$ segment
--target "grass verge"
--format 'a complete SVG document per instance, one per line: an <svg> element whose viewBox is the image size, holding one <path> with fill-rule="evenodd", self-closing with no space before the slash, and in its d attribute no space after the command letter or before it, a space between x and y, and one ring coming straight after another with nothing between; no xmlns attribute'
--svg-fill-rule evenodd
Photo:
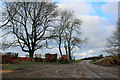
<svg viewBox="0 0 120 80"><path fill-rule="evenodd" d="M5 71L13 71L18 69L23 68L27 65L25 64L2 64L2 70Z"/></svg>
<svg viewBox="0 0 120 80"><path fill-rule="evenodd" d="M75 62L80 62L84 60L79 59L81 60L75 60Z"/></svg>
<svg viewBox="0 0 120 80"><path fill-rule="evenodd" d="M34 64L32 65L37 64L63 64L58 62L60 61L57 60L57 62L37 62L31 61L33 62L29 61L22 61L18 63L10 64L2 64L2 70L5 71L13 71L19 69L21 69L28 66L30 64ZM72 60L68 63L63 63L65 64L71 64L75 62L79 62L83 60L74 60L76 61Z"/></svg>

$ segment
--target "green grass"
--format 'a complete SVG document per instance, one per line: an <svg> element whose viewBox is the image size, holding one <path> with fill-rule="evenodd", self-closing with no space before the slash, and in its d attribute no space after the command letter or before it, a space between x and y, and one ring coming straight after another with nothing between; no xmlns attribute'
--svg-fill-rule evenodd
<svg viewBox="0 0 120 80"><path fill-rule="evenodd" d="M63 64L58 62L60 61L58 59L57 62L45 62L47 61L41 62L37 62L31 61L33 62L29 61L22 61L18 63L9 64L7 65L8 64L3 64L2 66L2 70L10 70L11 71L19 69L26 67L30 64L34 64L32 65L37 64ZM76 61L72 60L68 63L65 62L64 64L71 64L75 62L79 62L83 60L74 60Z"/></svg>
<svg viewBox="0 0 120 80"><path fill-rule="evenodd" d="M38 62L32 61L22 61L18 63L21 64L60 64L58 60L56 61L58 62L50 62L42 61L44 62L36 61Z"/></svg>
<svg viewBox="0 0 120 80"><path fill-rule="evenodd" d="M2 70L10 70L11 71L22 68L26 66L26 64L10 64L6 65L8 64L3 64L2 66Z"/></svg>
<svg viewBox="0 0 120 80"><path fill-rule="evenodd" d="M75 62L80 62L84 60L79 59L81 60L75 60Z"/></svg>

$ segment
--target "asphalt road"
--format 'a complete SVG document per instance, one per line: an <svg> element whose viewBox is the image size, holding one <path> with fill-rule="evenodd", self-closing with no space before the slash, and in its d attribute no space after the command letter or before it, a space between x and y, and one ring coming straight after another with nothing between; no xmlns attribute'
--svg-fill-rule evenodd
<svg viewBox="0 0 120 80"><path fill-rule="evenodd" d="M9 73L5 73L3 74L3 78L118 78L118 73L119 71L117 66L111 67L112 66L107 67L109 66L103 66L92 64L88 61L81 61L83 62L68 64L33 64L35 65L31 64L30 64L26 67L22 69L14 71L14 72Z"/></svg>

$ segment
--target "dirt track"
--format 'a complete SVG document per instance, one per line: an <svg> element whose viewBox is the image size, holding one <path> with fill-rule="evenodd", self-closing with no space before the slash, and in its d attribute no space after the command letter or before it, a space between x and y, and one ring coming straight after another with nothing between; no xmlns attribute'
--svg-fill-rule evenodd
<svg viewBox="0 0 120 80"><path fill-rule="evenodd" d="M65 64L33 64L35 65L29 64L29 66L21 70L17 70L13 72L9 73L3 74L3 78L118 78L118 67L108 67L91 64L89 61L84 61L79 63Z"/></svg>

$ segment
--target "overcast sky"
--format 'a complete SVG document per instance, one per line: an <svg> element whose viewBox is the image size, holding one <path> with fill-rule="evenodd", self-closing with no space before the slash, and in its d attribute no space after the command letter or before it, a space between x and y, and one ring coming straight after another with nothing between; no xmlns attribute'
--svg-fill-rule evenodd
<svg viewBox="0 0 120 80"><path fill-rule="evenodd" d="M118 2L111 2L107 0L105 0L101 2L94 2L88 2L86 1L82 2L78 0L77 1L73 0L75 1L70 0L72 1L68 1L70 2L64 0L64 2L63 2L59 0L54 0L56 1L59 8L64 9L75 11L74 12L75 17L79 18L82 22L81 29L82 32L85 37L89 38L89 39L88 43L84 47L80 49L76 48L74 49L73 54L77 59L91 56L96 56L102 53L102 54L106 54L101 51L103 50L106 43L106 37L107 39L111 35L114 30L117 23L118 17ZM55 49L49 49L39 50L34 53L39 53L43 55L43 57L45 53L59 53L58 50L58 48L53 48ZM20 56L23 56L27 53L23 53L20 48L11 48L5 51L11 51L20 53L19 57ZM62 49L63 51L65 50L63 49Z"/></svg>

